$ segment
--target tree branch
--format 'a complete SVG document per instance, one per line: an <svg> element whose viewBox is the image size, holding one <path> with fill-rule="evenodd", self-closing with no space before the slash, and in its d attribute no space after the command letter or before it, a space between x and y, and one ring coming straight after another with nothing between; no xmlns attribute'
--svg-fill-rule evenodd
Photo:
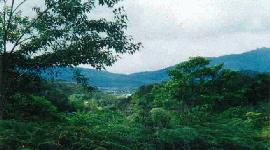
<svg viewBox="0 0 270 150"><path fill-rule="evenodd" d="M4 38L3 36L4 44L4 52L5 54L7 50L6 46L8 38L8 34L12 18L13 14L14 0L12 0L11 9L9 14L9 18L6 25L6 18L5 20L6 16L4 18L4 22L5 22L4 26L6 26L4 29L4 36L3 34ZM4 9L4 11L5 16L6 14ZM6 2L5 5L4 7L6 7Z"/></svg>
<svg viewBox="0 0 270 150"><path fill-rule="evenodd" d="M3 30L5 33L6 29L6 10L5 12L6 6L6 2L7 1L3 0L4 4L3 8L4 6L3 11ZM4 48L3 53L7 52L6 51L6 46L7 40L5 36L5 35L4 33L2 39L3 37L3 46Z"/></svg>
<svg viewBox="0 0 270 150"><path fill-rule="evenodd" d="M25 28L25 30L27 30L31 28L36 22L38 19L39 18L41 17L47 12L54 6L54 4L58 3L57 2L53 2L55 3L50 7L47 8L36 17L38 18L34 19L34 20L30 25ZM26 33L23 33L16 41L12 49L11 48L10 54L12 54L15 50L15 48L19 45L21 40ZM67 2L62 2L65 3Z"/></svg>
<svg viewBox="0 0 270 150"><path fill-rule="evenodd" d="M49 10L53 7L50 7L48 8L41 13L40 12L40 16L39 14L35 20L34 18L34 20L30 25L25 28L25 30L27 30L31 28L36 22L38 19L39 18L43 16L47 11L48 13L48 9ZM23 33L16 41L12 49L11 50L10 54L12 54L17 46L20 44L21 40L26 33Z"/></svg>
<svg viewBox="0 0 270 150"><path fill-rule="evenodd" d="M32 36L27 38L26 38L20 41L18 44L19 45L25 42L26 41L36 37L37 36Z"/></svg>
<svg viewBox="0 0 270 150"><path fill-rule="evenodd" d="M20 6L24 4L27 0L22 1L20 4L19 3L16 7L13 11L14 12L16 12L19 8Z"/></svg>
<svg viewBox="0 0 270 150"><path fill-rule="evenodd" d="M13 14L14 0L12 0L11 10L10 11L9 15L9 19L7 23L7 28L6 30L8 33L9 29L12 19Z"/></svg>

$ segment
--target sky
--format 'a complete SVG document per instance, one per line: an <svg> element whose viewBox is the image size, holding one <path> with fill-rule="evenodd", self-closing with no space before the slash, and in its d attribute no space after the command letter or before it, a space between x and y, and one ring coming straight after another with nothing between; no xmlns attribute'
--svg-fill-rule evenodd
<svg viewBox="0 0 270 150"><path fill-rule="evenodd" d="M111 67L107 68L108 71L127 74L136 72L156 70L170 66L186 60L190 57L195 56L205 56L209 57L240 53L262 47L270 47L270 0L126 0L120 4L124 6L129 19L128 29L127 33L133 36L136 41L142 42L144 47L138 52L133 55L123 55L119 61Z"/></svg>
<svg viewBox="0 0 270 150"><path fill-rule="evenodd" d="M171 66L186 60L190 57L199 56L211 57L224 55L241 53L263 47L270 47L270 0L124 0L117 6L124 6L129 19L127 34L132 35L136 41L140 42L144 45L140 50L133 55L122 55L120 60L111 67L106 69L111 72L128 74L137 72L157 70ZM99 6L95 11L96 17L109 17L111 13L108 9ZM24 11L27 15L31 14L31 7L37 5L42 5L39 0L29 0ZM91 67L84 64L82 67Z"/></svg>

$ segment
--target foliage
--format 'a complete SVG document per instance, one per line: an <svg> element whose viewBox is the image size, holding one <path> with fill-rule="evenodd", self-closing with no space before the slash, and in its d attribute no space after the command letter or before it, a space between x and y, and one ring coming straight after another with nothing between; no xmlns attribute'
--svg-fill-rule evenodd
<svg viewBox="0 0 270 150"><path fill-rule="evenodd" d="M171 118L169 112L165 110L162 108L153 108L150 112L150 114L152 121L154 127L163 128L169 127L169 125Z"/></svg>
<svg viewBox="0 0 270 150"><path fill-rule="evenodd" d="M42 118L44 120L52 119L56 119L57 115L57 108L49 101L43 97L31 95L30 95L17 94L12 97L12 106L11 106L9 114L15 118L19 119L28 120L37 120Z"/></svg>
<svg viewBox="0 0 270 150"><path fill-rule="evenodd" d="M269 149L269 143L262 139L267 135L268 124L265 121L263 116L270 116L267 107L261 107L265 105L270 96L266 91L268 88L269 75L264 74L260 74L253 76L249 76L240 72L232 71L223 69L222 65L211 66L206 58L196 57L177 65L170 73L172 79L161 84L148 86L149 88L142 87L133 95L133 114L131 118L143 124L150 129L151 133L155 140L153 142L157 144L160 149L175 149L179 147L186 149ZM168 121L169 117L171 120L169 126L165 125ZM264 129L264 137L259 133ZM165 116L168 116L167 112L170 114L168 118Z"/></svg>
<svg viewBox="0 0 270 150"><path fill-rule="evenodd" d="M107 93L97 90L89 91L80 84L48 81L42 83L43 92L23 93L17 93L10 98L8 118L0 121L0 148L5 149L98 149L189 149L221 149L266 150L270 148L269 138L270 134L269 120L270 112L269 96L267 92L268 88L269 76L265 74L251 76L238 72L223 69L222 65L212 66L208 65L209 61L199 57L179 65L171 71L171 79L160 84L148 85L139 88L132 96L127 98Z"/></svg>
<svg viewBox="0 0 270 150"><path fill-rule="evenodd" d="M123 7L117 7L118 0L100 0L96 1L90 0L85 1L77 0L71 0L67 1L59 0L43 0L39 6L33 6L31 14L22 12L22 6L27 4L28 0L24 0L20 2L14 0L8 1L5 0L0 2L0 35L0 118L4 118L5 105L8 97L14 94L9 91L19 88L11 88L19 83L18 78L26 74L34 74L38 77L42 71L48 68L58 66L67 66L71 67L86 63L96 69L103 69L107 66L110 66L120 58L120 55L125 53L132 54L136 52L141 47L141 43L136 43L131 36L126 34L127 24L127 17ZM112 18L93 17L93 10L99 5L111 9ZM86 82L84 78L76 76L80 83ZM24 82L28 88L27 82ZM12 81L16 82L14 85Z"/></svg>
<svg viewBox="0 0 270 150"><path fill-rule="evenodd" d="M74 78L77 83L67 83L60 81L44 81L40 76L41 71L48 68L59 66L67 66L72 67L81 64L88 64L97 69L112 65L118 59L120 54L128 53L132 54L140 48L142 44L134 42L132 38L125 33L127 26L127 18L123 8L117 5L120 0L90 0L86 1L76 0L44 0L44 6L33 8L33 16L24 16L19 7L27 2L24 0L18 4L13 0L9 3L5 0L0 2L2 8L0 12L0 35L0 149L69 149L73 150L102 149L229 149L255 149L266 150L270 148L269 103L270 76L266 74L250 75L243 73L224 69L222 64L211 65L208 59L201 57L192 58L175 66L169 73L171 79L160 84L147 85L140 87L130 98L106 93L88 86L88 81L80 71L74 71ZM93 18L93 10L97 5L108 7L112 12L113 18Z"/></svg>
<svg viewBox="0 0 270 150"><path fill-rule="evenodd" d="M70 65L89 64L96 68L102 68L106 65L110 65L118 59L116 54L127 53L134 53L140 46L140 44L134 43L131 37L127 36L124 32L127 26L127 18L123 8L114 7L118 2L119 0L80 1L80 0L65 1L51 0L44 1L44 6L34 6L32 17L23 15L22 16L21 7L27 1L24 1L16 7L13 0L11 5L5 1L3 3L3 9L1 10L3 25L0 30L4 33L3 38L3 46L1 50L3 54L8 53L10 62L8 64L19 67L34 68L39 68L56 65ZM90 17L93 10L98 5L110 8L114 17L111 20L103 18L94 19ZM6 46L7 42L12 45L10 51Z"/></svg>
<svg viewBox="0 0 270 150"><path fill-rule="evenodd" d="M101 149L125 149L133 147L138 147L142 138L140 134L141 129L129 125L125 122L125 118L118 114L111 112L97 112L96 114L88 113L76 113L72 115L66 117L66 121L62 123L60 122L56 124L52 123L26 123L15 121L1 121L0 124L0 146L9 149L25 148L34 149Z"/></svg>

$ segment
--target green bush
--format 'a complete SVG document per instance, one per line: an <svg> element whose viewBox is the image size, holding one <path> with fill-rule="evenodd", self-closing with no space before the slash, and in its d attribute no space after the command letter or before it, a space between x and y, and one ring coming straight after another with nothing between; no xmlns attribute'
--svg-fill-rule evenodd
<svg viewBox="0 0 270 150"><path fill-rule="evenodd" d="M12 97L13 106L11 107L13 111L9 113L15 118L18 118L28 120L40 120L55 119L56 116L57 118L57 108L48 100L43 97L31 95L17 94Z"/></svg>
<svg viewBox="0 0 270 150"><path fill-rule="evenodd" d="M162 108L153 108L150 112L151 119L154 126L155 127L162 128L166 128L170 126L170 122L171 118L170 113Z"/></svg>

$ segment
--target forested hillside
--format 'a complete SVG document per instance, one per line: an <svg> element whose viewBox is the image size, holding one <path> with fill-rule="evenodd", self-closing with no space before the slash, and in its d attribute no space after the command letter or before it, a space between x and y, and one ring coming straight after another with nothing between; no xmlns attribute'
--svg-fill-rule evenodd
<svg viewBox="0 0 270 150"><path fill-rule="evenodd" d="M270 66L268 65L270 62L270 48L258 48L258 49L247 52L240 54L228 55L219 57L211 58L209 59L212 60L212 64L217 64L224 63L224 67L228 69L237 70L248 70L260 72L270 72Z"/></svg>
<svg viewBox="0 0 270 150"><path fill-rule="evenodd" d="M121 0L27 0L0 0L0 150L270 150L270 77L268 73L270 57L269 49L265 48L246 53L216 58L193 57L172 67L158 71L137 73L129 75L114 74L103 71L96 71L85 69L70 69L83 65L87 65L96 70L101 70L111 66L123 56L127 54L131 55L143 48L142 43L136 41L129 33L127 29L128 24L136 28L136 24L130 24ZM135 92L129 93L105 92L103 88L132 88ZM63 73L54 79L49 73ZM204 34L195 35L192 39L202 37L206 39ZM167 37L171 33L159 34L154 35ZM145 14L139 9L135 9L136 14ZM179 33L187 35L190 30ZM136 22L140 24L145 22L140 19ZM140 1L140 5L145 5L144 1ZM169 29L165 25L162 30ZM166 48L170 45L162 43ZM156 5L156 0L151 2ZM154 42L150 45L158 44Z"/></svg>
<svg viewBox="0 0 270 150"><path fill-rule="evenodd" d="M63 80L69 82L74 82L73 77L73 71L77 69L81 71L81 73L89 79L89 83L90 85L105 89L118 90L128 90L135 89L141 86L146 84L161 83L161 82L169 79L168 71L175 66L172 66L167 68L155 71L141 72L127 75L123 74L118 74L112 73L105 71L98 71L93 69L77 68L55 68L47 70L47 72L53 72L57 73L57 76L53 75L43 75L50 78L55 77L53 78ZM255 50L240 54L222 56L213 58L207 58L211 61L211 65L219 64L223 63L225 68L237 71L242 71L269 73L270 71L270 48L260 48Z"/></svg>
<svg viewBox="0 0 270 150"><path fill-rule="evenodd" d="M169 78L167 73L167 69L157 71L131 74L130 75L122 74L111 73L107 71L103 71L91 69L81 68L63 68L55 67L57 68L52 68L45 70L47 71L43 73L44 78L51 79L60 80L68 82L75 82L75 81L73 77L74 71L79 70L81 73L83 75L89 79L89 85L90 85L103 89L129 90L134 89L146 84L159 83Z"/></svg>
<svg viewBox="0 0 270 150"><path fill-rule="evenodd" d="M26 92L22 89L16 92L10 99L6 113L5 120L0 121L0 146L5 149L129 149L195 149L199 150L206 149L233 149L268 150L270 146L269 140L270 132L270 91L270 76L266 74L259 74L251 76L234 71L224 69L222 65L209 66L209 61L201 57L197 57L177 65L174 69L170 70L170 79L162 83L142 86L130 98L107 94L82 84L42 81L38 85L32 82L30 86L40 90Z"/></svg>

